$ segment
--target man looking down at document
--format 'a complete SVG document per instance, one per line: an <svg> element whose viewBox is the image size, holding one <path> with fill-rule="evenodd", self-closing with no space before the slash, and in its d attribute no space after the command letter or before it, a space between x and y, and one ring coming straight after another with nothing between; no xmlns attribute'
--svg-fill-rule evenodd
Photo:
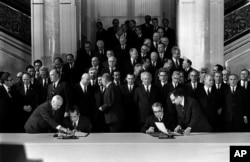
<svg viewBox="0 0 250 162"><path fill-rule="evenodd" d="M159 131L155 123L156 122L160 122L164 123L164 124L167 129L171 129L170 127L170 123L165 114L164 115L164 111L161 103L157 102L156 102L152 105L152 109L154 114L148 117L147 118L145 123L141 130L142 132L146 133L159 132Z"/></svg>
<svg viewBox="0 0 250 162"><path fill-rule="evenodd" d="M200 107L197 101L193 98L184 96L184 93L182 89L176 89L170 93L170 98L173 104L175 104L178 116L178 124L174 130L176 132L180 132L183 130L184 135L189 135L192 129L192 132L209 132L211 131L211 127L207 120L201 111Z"/></svg>

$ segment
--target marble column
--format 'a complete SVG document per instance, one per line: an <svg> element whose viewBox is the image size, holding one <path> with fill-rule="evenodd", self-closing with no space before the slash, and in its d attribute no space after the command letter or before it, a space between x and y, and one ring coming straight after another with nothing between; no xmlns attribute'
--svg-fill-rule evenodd
<svg viewBox="0 0 250 162"><path fill-rule="evenodd" d="M44 0L44 24L43 22L44 28L44 65L48 66L46 67L51 67L52 64L55 57L60 56L60 4L59 0Z"/></svg>
<svg viewBox="0 0 250 162"><path fill-rule="evenodd" d="M193 62L193 67L198 70L205 67L210 71L212 67L215 63L223 63L223 51L220 49L223 49L223 27L219 21L223 21L223 19L221 20L223 13L221 12L215 11L215 5L223 5L223 3L211 3L216 0L179 0L177 6L177 22L178 40L181 51L182 56L191 59ZM217 22L213 20L220 18Z"/></svg>

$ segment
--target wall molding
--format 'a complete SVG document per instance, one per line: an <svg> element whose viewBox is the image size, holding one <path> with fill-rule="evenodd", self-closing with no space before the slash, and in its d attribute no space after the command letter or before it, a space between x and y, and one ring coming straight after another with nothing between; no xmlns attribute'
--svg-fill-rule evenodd
<svg viewBox="0 0 250 162"><path fill-rule="evenodd" d="M14 48L15 48L20 51L21 51L26 54L30 56L31 56L31 46L24 43L6 34L2 32L0 32L0 41L1 41L13 47Z"/></svg>
<svg viewBox="0 0 250 162"><path fill-rule="evenodd" d="M238 60L242 57L249 54L250 53L250 49L249 49L247 50L246 50L242 52L237 55L236 55L229 59L225 61L226 67L228 67L228 65Z"/></svg>

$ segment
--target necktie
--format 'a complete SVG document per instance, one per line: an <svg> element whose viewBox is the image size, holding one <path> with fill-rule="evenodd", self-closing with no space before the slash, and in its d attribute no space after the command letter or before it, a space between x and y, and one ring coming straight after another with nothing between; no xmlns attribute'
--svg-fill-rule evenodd
<svg viewBox="0 0 250 162"><path fill-rule="evenodd" d="M43 87L45 87L46 83L46 81L47 80L43 79Z"/></svg>
<svg viewBox="0 0 250 162"><path fill-rule="evenodd" d="M208 87L207 89L207 95L209 96L210 95L210 91Z"/></svg>
<svg viewBox="0 0 250 162"><path fill-rule="evenodd" d="M10 86L9 88L8 86L7 92L10 97L12 97L11 92Z"/></svg>
<svg viewBox="0 0 250 162"><path fill-rule="evenodd" d="M76 123L74 122L73 124L73 128L76 129Z"/></svg>
<svg viewBox="0 0 250 162"><path fill-rule="evenodd" d="M149 90L149 86L146 86L146 92L148 96L150 94Z"/></svg>
<svg viewBox="0 0 250 162"><path fill-rule="evenodd" d="M235 87L232 87L232 92L234 95L235 91Z"/></svg>
<svg viewBox="0 0 250 162"><path fill-rule="evenodd" d="M25 85L25 97L27 95L28 87L28 85Z"/></svg>
<svg viewBox="0 0 250 162"><path fill-rule="evenodd" d="M56 88L56 86L54 82L52 88L51 94L52 92L52 96L54 96Z"/></svg>

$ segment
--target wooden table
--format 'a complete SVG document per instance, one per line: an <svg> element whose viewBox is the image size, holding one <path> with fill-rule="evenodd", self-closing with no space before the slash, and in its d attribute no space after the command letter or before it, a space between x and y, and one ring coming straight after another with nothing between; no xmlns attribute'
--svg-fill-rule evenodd
<svg viewBox="0 0 250 162"><path fill-rule="evenodd" d="M22 158L26 158L32 161L55 162L65 162L86 161L92 162L98 161L102 162L109 161L113 162L121 161L128 162L139 161L143 162L152 161L164 161L162 162L171 161L177 161L184 162L182 161L198 162L202 161L207 162L229 162L229 146L236 145L246 145L250 146L250 133L193 133L188 136L178 136L174 139L161 139L140 133L95 133L91 134L87 137L81 137L78 139L65 139L65 140L54 138L52 134L7 134L1 133L0 138L1 146L0 155L6 154L6 152L11 152L9 157L14 155L18 155ZM9 151L10 147L13 151Z"/></svg>

